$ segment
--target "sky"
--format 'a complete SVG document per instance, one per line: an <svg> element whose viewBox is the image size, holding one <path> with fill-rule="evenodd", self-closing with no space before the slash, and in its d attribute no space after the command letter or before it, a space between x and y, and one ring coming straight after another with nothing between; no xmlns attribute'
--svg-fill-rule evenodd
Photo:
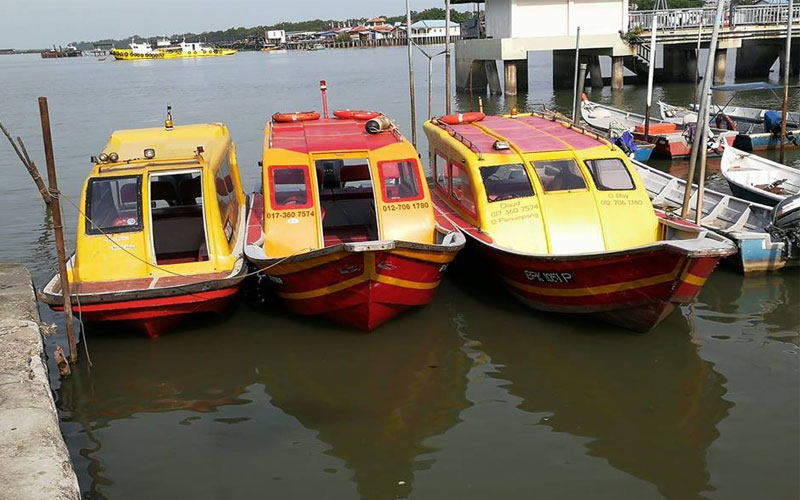
<svg viewBox="0 0 800 500"><path fill-rule="evenodd" d="M119 2L104 0L0 0L0 48L45 48L54 44L63 45L75 41L91 41L110 38L119 39L135 34L146 36L191 32L209 31L241 26L268 25L283 21L298 21L314 19L343 19L379 15L399 15L405 12L405 0L340 0L336 1L316 0L138 0L134 2ZM445 0L411 0L411 10L421 10L431 7L443 7Z"/></svg>

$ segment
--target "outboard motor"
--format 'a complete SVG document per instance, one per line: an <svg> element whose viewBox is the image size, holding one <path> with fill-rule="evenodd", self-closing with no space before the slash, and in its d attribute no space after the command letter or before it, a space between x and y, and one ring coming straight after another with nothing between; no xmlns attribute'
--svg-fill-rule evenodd
<svg viewBox="0 0 800 500"><path fill-rule="evenodd" d="M767 133L771 133L776 136L780 136L781 127L782 121L782 117L780 113L776 111L767 111L764 115L764 131Z"/></svg>
<svg viewBox="0 0 800 500"><path fill-rule="evenodd" d="M772 218L771 223L767 228L770 234L783 241L786 245L787 258L792 258L796 252L800 251L800 193L789 197L783 200L775 206L772 212Z"/></svg>
<svg viewBox="0 0 800 500"><path fill-rule="evenodd" d="M618 146L625 154L631 157L638 149L633 136L629 131L625 130L622 134L614 139L614 144Z"/></svg>

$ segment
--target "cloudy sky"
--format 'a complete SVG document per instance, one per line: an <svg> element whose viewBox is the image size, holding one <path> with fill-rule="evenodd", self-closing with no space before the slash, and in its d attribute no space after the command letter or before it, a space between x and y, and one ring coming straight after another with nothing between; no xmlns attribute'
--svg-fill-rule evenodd
<svg viewBox="0 0 800 500"><path fill-rule="evenodd" d="M197 32L240 26L267 25L282 21L295 21L319 18L323 19L373 16L377 14L398 15L405 11L405 0L340 0L336 1L314 0L140 0L129 2L90 0L0 0L0 48L43 48L54 44L63 45L72 41L90 41L107 38L119 39L134 34L149 35ZM411 0L412 11L435 6L443 6L445 0Z"/></svg>

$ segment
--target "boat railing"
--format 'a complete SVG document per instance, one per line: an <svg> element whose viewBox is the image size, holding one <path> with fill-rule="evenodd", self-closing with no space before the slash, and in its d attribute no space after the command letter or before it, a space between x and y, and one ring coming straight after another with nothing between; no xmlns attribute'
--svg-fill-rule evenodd
<svg viewBox="0 0 800 500"><path fill-rule="evenodd" d="M458 140L472 151L477 154L479 159L483 160L482 153L478 147L471 141L455 130L455 128L436 119L434 123L445 131L454 138Z"/></svg>
<svg viewBox="0 0 800 500"><path fill-rule="evenodd" d="M109 164L101 164L98 168L99 172L105 172L118 170L133 169L133 168L140 169L151 167L172 166L200 165L200 160L199 155L194 157L168 158L157 160L142 158L135 158L118 161L120 162Z"/></svg>
<svg viewBox="0 0 800 500"><path fill-rule="evenodd" d="M613 150L615 146L613 143L606 138L587 128L579 124L573 122L563 114L552 111L546 110L542 112L531 112L531 115L540 117L554 122L557 121L566 127L581 133L581 134L589 136L606 144Z"/></svg>

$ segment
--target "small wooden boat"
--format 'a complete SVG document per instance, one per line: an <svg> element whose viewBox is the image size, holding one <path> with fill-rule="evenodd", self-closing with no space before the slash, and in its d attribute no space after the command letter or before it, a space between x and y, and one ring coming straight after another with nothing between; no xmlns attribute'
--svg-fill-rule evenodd
<svg viewBox="0 0 800 500"><path fill-rule="evenodd" d="M720 172L727 181L733 194L736 196L769 206L774 206L783 199L800 192L800 170L779 163L735 148L726 146L720 164Z"/></svg>
<svg viewBox="0 0 800 500"><path fill-rule="evenodd" d="M173 126L169 117L166 127L115 131L95 164L85 183L80 204L87 216L79 218L75 253L67 264L74 309L85 323L113 321L130 323L156 338L169 327L189 314L221 311L236 295L247 271L243 250L245 230L245 206L234 146L226 126L219 124ZM40 293L41 300L57 311L63 307L60 279L56 274Z"/></svg>
<svg viewBox="0 0 800 500"><path fill-rule="evenodd" d="M646 141L655 144L655 153L668 158L684 157L691 155L691 150L694 128L675 123L665 121L651 116L649 136L645 137L644 130L645 116L633 113L590 101L584 96L581 105L581 114L584 121L594 128L607 131L614 127L632 131L636 139ZM723 141L732 145L737 132L712 128L710 134L714 140L709 147L709 154L721 154L717 144Z"/></svg>
<svg viewBox="0 0 800 500"><path fill-rule="evenodd" d="M424 173L417 159L419 154L386 117L378 113L347 110L333 112L336 118L328 118L327 108L321 117L317 112L276 114L265 130L263 158L263 191L251 197L246 250L248 260L267 275L271 286L292 312L304 315L321 315L340 323L369 331L408 308L425 304L431 300L447 265L464 245L466 239L448 220L435 214Z"/></svg>
<svg viewBox="0 0 800 500"><path fill-rule="evenodd" d="M746 273L772 271L800 266L800 239L787 236L786 231L775 231L772 224L773 208L768 206L708 189L704 189L703 207L700 223L703 228L713 231L733 241L739 251L725 259ZM685 189L686 181L639 162L633 163L643 181L654 206L669 213L681 209ZM693 184L688 217L694 220L696 211L697 186Z"/></svg>
<svg viewBox="0 0 800 500"><path fill-rule="evenodd" d="M430 158L434 179L434 204L467 235L469 243L481 252L512 293L534 309L567 313L589 314L611 323L639 331L648 331L665 318L675 306L693 300L720 259L736 251L727 239L653 209L641 180L622 151L602 138L553 117L534 113L491 117L451 126L436 118L423 125L430 144Z"/></svg>
<svg viewBox="0 0 800 500"><path fill-rule="evenodd" d="M780 121L779 112L763 109L712 105L709 124L719 127L724 127L729 130L735 130L737 134L731 144L736 148L746 151L759 151L776 149L780 147ZM680 124L693 123L697 121L697 113L691 109L676 106L658 101L663 121ZM790 149L800 148L800 125L798 121L800 113L792 112L787 115L787 134L785 146Z"/></svg>

